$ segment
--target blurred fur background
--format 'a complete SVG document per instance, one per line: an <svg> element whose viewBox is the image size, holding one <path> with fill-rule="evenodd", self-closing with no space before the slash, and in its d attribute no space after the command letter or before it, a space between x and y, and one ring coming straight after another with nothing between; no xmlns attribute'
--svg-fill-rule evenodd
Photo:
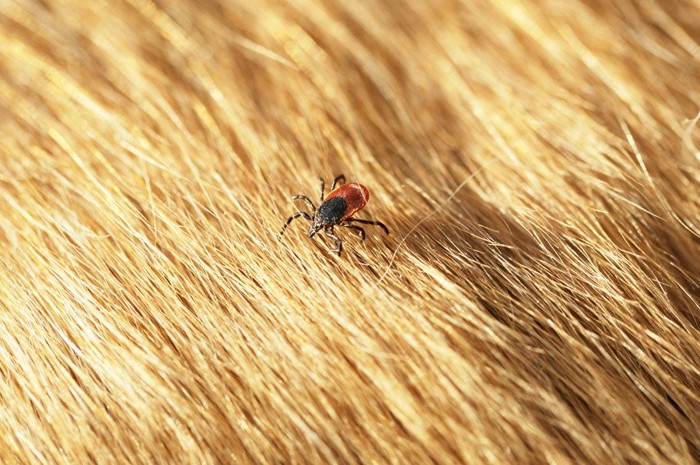
<svg viewBox="0 0 700 465"><path fill-rule="evenodd" d="M466 0L394 1L0 0L0 461L4 463L186 463L692 464L700 461L700 139L694 118L700 110L700 4L695 0ZM330 255L325 237L306 238L306 222L293 223L281 242L276 234L295 208L288 198L300 192L318 198L320 175L329 180L340 173L369 187L372 197L362 216L386 222L391 236L370 228L363 244L348 230L342 259Z"/></svg>

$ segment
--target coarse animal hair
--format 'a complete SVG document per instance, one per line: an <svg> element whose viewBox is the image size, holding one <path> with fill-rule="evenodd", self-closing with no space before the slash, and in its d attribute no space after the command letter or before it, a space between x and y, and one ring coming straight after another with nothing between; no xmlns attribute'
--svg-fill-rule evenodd
<svg viewBox="0 0 700 465"><path fill-rule="evenodd" d="M695 0L415 0L114 0L0 0L0 464L154 463L641 464L700 463L700 131L700 4ZM307 238L307 225L293 223L279 242L278 229L295 208L288 199L299 191L316 197L319 176L329 179L340 173L370 189L372 198L362 216L386 222L392 235L370 234L362 244L351 231L339 231L346 245L341 259L329 252L328 237Z"/></svg>

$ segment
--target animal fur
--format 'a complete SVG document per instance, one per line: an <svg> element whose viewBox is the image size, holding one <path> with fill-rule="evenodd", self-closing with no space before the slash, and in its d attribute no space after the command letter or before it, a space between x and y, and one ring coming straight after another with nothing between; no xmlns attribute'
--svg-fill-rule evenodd
<svg viewBox="0 0 700 465"><path fill-rule="evenodd" d="M0 0L0 462L4 464L152 463L641 464L691 464L700 462L700 155L696 114L700 111L700 4L694 0L415 0L250 0ZM371 231L363 244L348 230L342 259L328 252L331 240L305 237L307 225L291 224L282 242L276 237L284 219L297 208L288 198L297 193L319 196L319 175L329 180L341 173L371 189L365 217L384 220L393 234Z"/></svg>

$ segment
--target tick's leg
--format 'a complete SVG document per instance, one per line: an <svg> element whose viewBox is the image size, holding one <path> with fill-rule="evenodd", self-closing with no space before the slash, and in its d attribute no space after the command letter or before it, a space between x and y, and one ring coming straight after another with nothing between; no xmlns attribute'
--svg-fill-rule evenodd
<svg viewBox="0 0 700 465"><path fill-rule="evenodd" d="M303 195L297 195L293 197L292 198L293 201L298 200L303 200L312 212L315 213L316 209L315 205L313 203L307 196Z"/></svg>
<svg viewBox="0 0 700 465"><path fill-rule="evenodd" d="M363 228L358 226L349 224L341 223L339 226L358 231L360 238L360 242L363 242L365 239L365 232Z"/></svg>
<svg viewBox="0 0 700 465"><path fill-rule="evenodd" d="M335 243L335 249L331 251L337 253L339 257L340 257L342 250L342 241L338 236L334 234L332 227L330 228L326 228L324 231L325 235L333 239Z"/></svg>
<svg viewBox="0 0 700 465"><path fill-rule="evenodd" d="M288 218L285 223L281 231L280 232L280 240L288 225L295 219L299 217L302 217L309 221L313 221L309 214L303 211L298 211Z"/></svg>
<svg viewBox="0 0 700 465"><path fill-rule="evenodd" d="M321 203L322 203L325 197L325 182L323 178L319 177L319 179L321 182L321 194L320 199Z"/></svg>
<svg viewBox="0 0 700 465"><path fill-rule="evenodd" d="M331 191L333 191L338 183L342 180L343 181L339 183L342 184L340 185L345 184L346 180L345 176L342 174L338 176L334 179L334 180L331 187Z"/></svg>
<svg viewBox="0 0 700 465"><path fill-rule="evenodd" d="M353 218L349 218L344 221L347 222L355 222L364 224L375 225L379 226L384 230L386 234L389 234L389 231L387 227L382 222L376 221L366 220Z"/></svg>

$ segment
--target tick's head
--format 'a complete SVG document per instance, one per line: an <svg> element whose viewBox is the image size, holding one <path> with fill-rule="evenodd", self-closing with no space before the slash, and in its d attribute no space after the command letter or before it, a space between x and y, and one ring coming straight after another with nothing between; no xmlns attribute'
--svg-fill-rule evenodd
<svg viewBox="0 0 700 465"><path fill-rule="evenodd" d="M308 236L312 238L317 232L326 227L335 223L329 220L326 216L319 214L320 208L315 215L312 225L308 232Z"/></svg>
<svg viewBox="0 0 700 465"><path fill-rule="evenodd" d="M316 219L314 219L314 221L311 227L308 232L308 236L311 238L321 229L323 228L323 225L317 223Z"/></svg>

